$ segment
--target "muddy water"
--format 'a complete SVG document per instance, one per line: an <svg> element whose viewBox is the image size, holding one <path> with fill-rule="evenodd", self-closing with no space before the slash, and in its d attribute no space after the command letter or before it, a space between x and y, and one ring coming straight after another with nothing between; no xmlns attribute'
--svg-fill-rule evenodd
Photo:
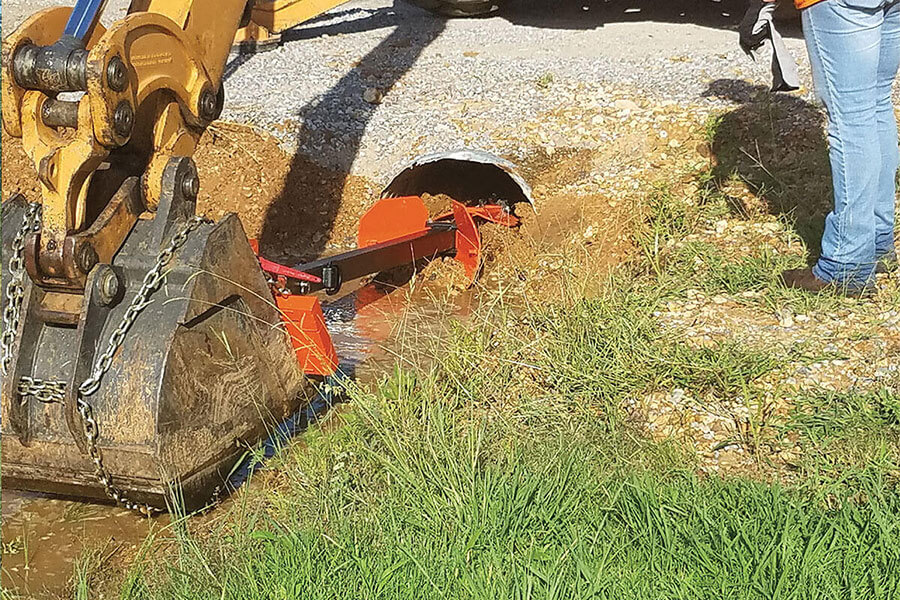
<svg viewBox="0 0 900 600"><path fill-rule="evenodd" d="M3 490L2 499L2 585L4 590L14 590L24 597L49 598L67 597L75 562L86 550L96 550L105 561L120 561L134 555L153 527L158 527L168 520L165 516L152 522L120 508L51 498L23 492Z"/></svg>
<svg viewBox="0 0 900 600"><path fill-rule="evenodd" d="M26 492L2 490L2 588L28 598L70 598L72 591L72 579L77 563L90 553L104 565L124 567L140 552L142 544L153 531L166 538L167 516L146 519L117 507L54 498ZM399 326L427 327L436 321L438 306L426 297L410 297L404 288L388 295L370 285L357 290L346 296L325 304L324 311L340 358L342 375L362 381L373 379L395 361L397 351L389 347L387 341ZM309 420L309 410L318 413L327 409L327 402L317 402L304 413L285 423L279 434L285 436L302 429ZM467 296L462 294L462 300L441 309L444 314L466 312ZM237 470L233 482L237 484L259 465L247 465ZM266 455L274 453L275 443L268 440Z"/></svg>

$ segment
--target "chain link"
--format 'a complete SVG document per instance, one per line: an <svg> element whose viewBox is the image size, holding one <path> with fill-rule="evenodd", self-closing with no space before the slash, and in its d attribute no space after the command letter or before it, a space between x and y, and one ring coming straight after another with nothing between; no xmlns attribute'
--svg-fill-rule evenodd
<svg viewBox="0 0 900 600"><path fill-rule="evenodd" d="M97 392L104 376L111 367L115 355L139 315L150 303L150 298L158 289L165 277L165 269L180 248L186 243L188 236L200 226L212 222L202 217L194 216L172 239L168 245L157 256L155 265L148 271L137 294L127 309L119 325L110 336L105 351L98 357L89 377L77 388L76 409L81 418L89 456L93 464L96 477L103 486L108 496L128 509L148 516L160 510L146 504L138 503L130 499L124 491L115 486L109 473L104 464L102 453L98 444L99 426L93 415L93 409L87 398ZM66 383L56 381L46 381L23 376L17 388L24 402L28 395L42 402L62 402L65 396ZM22 255L17 244L10 265L10 271L15 266L21 268L20 281L24 273ZM7 359L6 333L8 326L4 332L3 347L4 373ZM17 325L21 303L20 299L15 311L10 317ZM25 234L21 232L15 239L18 245L20 236L23 249ZM38 211L37 226L41 226ZM4 325L8 321L4 313ZM22 230L27 233L25 225Z"/></svg>
<svg viewBox="0 0 900 600"><path fill-rule="evenodd" d="M22 405L26 404L28 397L32 397L45 404L60 403L64 402L66 391L66 383L61 381L43 380L25 376L20 379L17 386L17 391Z"/></svg>
<svg viewBox="0 0 900 600"><path fill-rule="evenodd" d="M39 231L41 226L42 205L38 203L29 203L21 226L14 239L12 250L12 256L9 262L9 273L10 279L5 291L7 304L3 312L3 330L0 336L0 372L6 375L12 359L12 349L18 329L21 312L21 307L24 296L24 278L25 274L24 255L25 239L30 233Z"/></svg>

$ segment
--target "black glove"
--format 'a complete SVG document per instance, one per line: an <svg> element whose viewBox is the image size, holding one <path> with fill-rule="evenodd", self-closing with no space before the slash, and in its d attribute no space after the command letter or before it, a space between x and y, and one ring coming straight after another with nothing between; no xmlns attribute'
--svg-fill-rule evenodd
<svg viewBox="0 0 900 600"><path fill-rule="evenodd" d="M758 49L769 36L768 26L765 27L755 35L753 30L759 19L760 12L767 3L762 0L750 0L748 9L739 27L739 40L740 46L747 54L752 56L752 52Z"/></svg>

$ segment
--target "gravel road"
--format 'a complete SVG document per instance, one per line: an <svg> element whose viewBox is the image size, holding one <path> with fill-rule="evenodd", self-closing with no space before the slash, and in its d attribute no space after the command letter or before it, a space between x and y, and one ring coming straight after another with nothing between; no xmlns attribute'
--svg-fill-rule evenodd
<svg viewBox="0 0 900 600"><path fill-rule="evenodd" d="M746 77L763 84L768 79L767 69L748 60L737 47L734 28L742 2L661 2L655 1L562 3L567 9L550 2L513 2L501 15L484 19L446 21L397 0L353 1L318 22L299 27L288 42L275 52L236 62L227 83L229 95L226 117L271 126L286 122L288 126L278 134L328 165L381 179L415 154L464 145L508 153L508 135L499 143L495 134L539 120L542 114L566 105L576 95L612 105L630 91L661 101L718 102L703 96L712 80ZM367 88L385 92L381 104L369 104L364 97ZM802 51L802 42L792 40L791 45Z"/></svg>
<svg viewBox="0 0 900 600"><path fill-rule="evenodd" d="M738 50L735 29L746 3L742 0L580 0L512 0L501 14L488 18L446 21L398 0L354 0L286 34L284 44L273 52L231 59L226 74L226 119L260 125L323 165L381 179L414 154L466 145L509 153L509 131L539 120L543 114L564 107L575 97L601 106L637 96L648 102L716 104L746 101L770 83L767 60L752 62ZM6 0L3 4L3 33L37 8L55 3L47 0ZM786 32L808 84L808 61L797 27L789 25ZM122 14L125 1L110 0L106 21Z"/></svg>

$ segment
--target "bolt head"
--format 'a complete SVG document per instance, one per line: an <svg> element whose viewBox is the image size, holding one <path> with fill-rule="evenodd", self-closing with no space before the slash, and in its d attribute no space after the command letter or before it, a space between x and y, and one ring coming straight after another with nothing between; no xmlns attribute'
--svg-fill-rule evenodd
<svg viewBox="0 0 900 600"><path fill-rule="evenodd" d="M116 108L113 117L113 126L116 132L123 137L127 137L131 134L134 122L134 113L133 109L128 101L122 101Z"/></svg>
<svg viewBox="0 0 900 600"><path fill-rule="evenodd" d="M196 199L199 193L200 183L199 177L194 171L185 175L181 183L181 189L182 193L187 199L192 200Z"/></svg>
<svg viewBox="0 0 900 600"><path fill-rule="evenodd" d="M119 286L119 282L118 278L112 270L107 270L104 274L101 282L103 291L107 296L114 297L118 292Z"/></svg>
<svg viewBox="0 0 900 600"><path fill-rule="evenodd" d="M85 243L78 251L78 267L85 273L90 272L93 267L99 262L99 258L95 249L89 244Z"/></svg>
<svg viewBox="0 0 900 600"><path fill-rule="evenodd" d="M106 73L108 86L113 90L117 92L121 92L125 90L127 86L127 69L124 63L120 57L115 56L110 59L108 64Z"/></svg>
<svg viewBox="0 0 900 600"><path fill-rule="evenodd" d="M97 285L98 300L103 306L108 306L114 302L119 295L121 287L121 283L117 275L108 265L104 265L102 273L98 276Z"/></svg>
<svg viewBox="0 0 900 600"><path fill-rule="evenodd" d="M217 96L212 90L205 90L201 96L199 105L200 115L204 120L211 121L217 118L219 114L219 105Z"/></svg>

